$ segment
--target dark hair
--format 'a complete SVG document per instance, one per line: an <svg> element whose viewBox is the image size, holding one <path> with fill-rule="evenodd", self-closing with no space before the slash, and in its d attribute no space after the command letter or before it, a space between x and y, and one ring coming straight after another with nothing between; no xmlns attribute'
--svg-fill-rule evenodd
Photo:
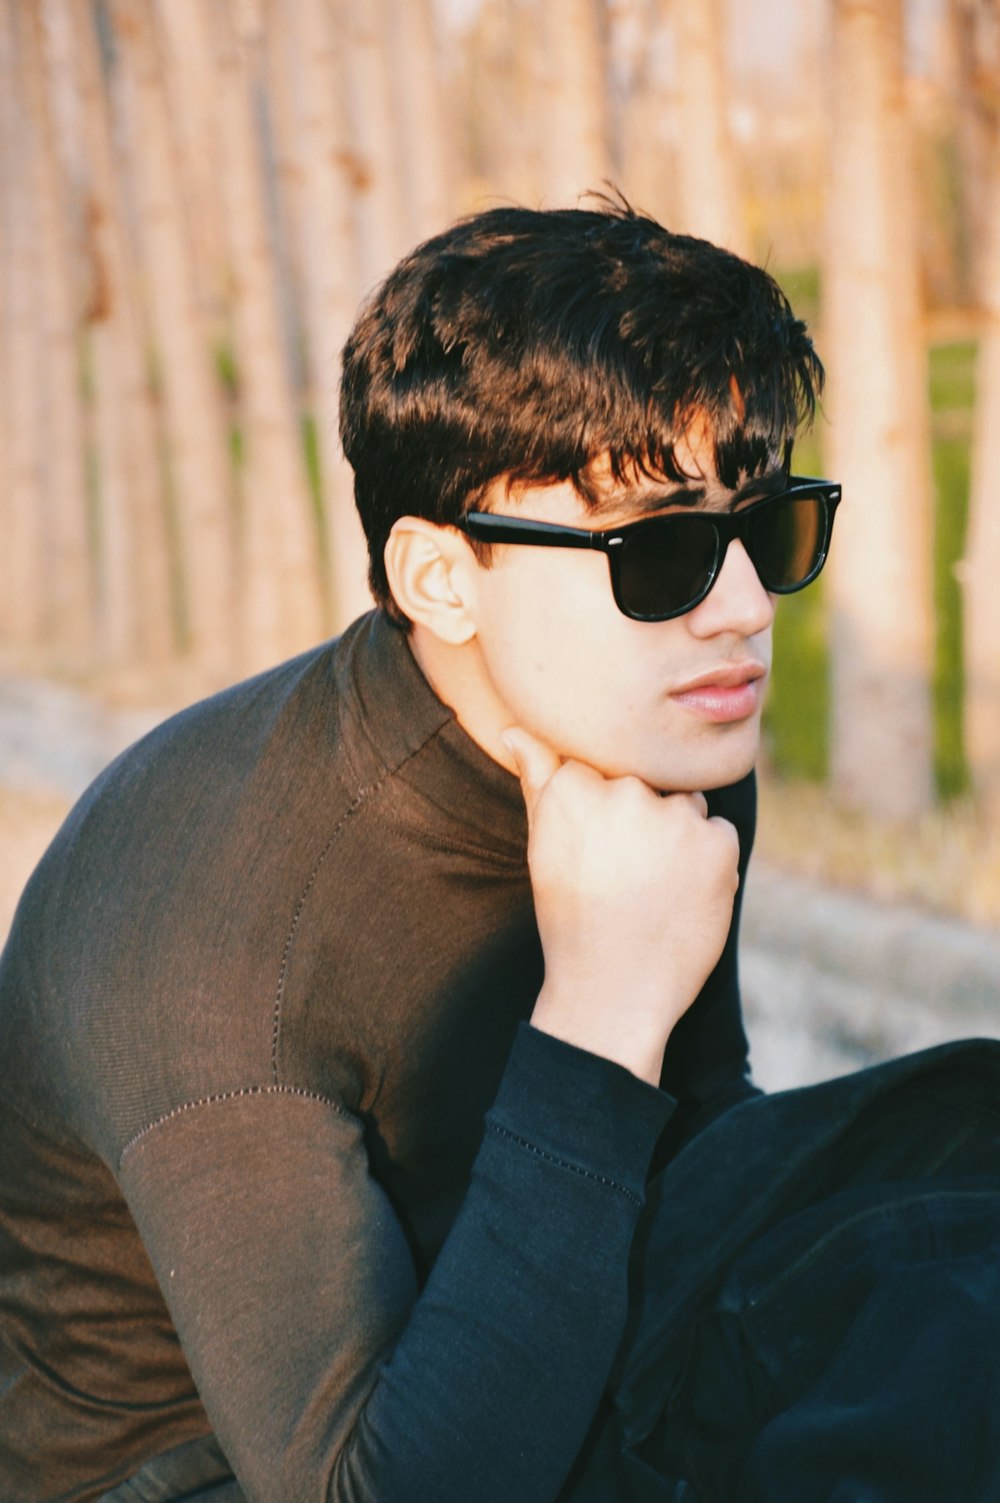
<svg viewBox="0 0 1000 1503"><path fill-rule="evenodd" d="M394 521L407 514L453 525L499 475L534 483L571 479L591 505L598 499L587 483L587 466L605 452L618 481L638 471L680 482L673 446L698 412L710 421L718 478L731 489L766 466L813 414L824 373L804 326L768 273L705 241L672 233L628 206L602 200L599 208L544 211L499 207L461 221L408 254L367 302L344 349L340 434L355 475L355 497L369 544L372 592L397 620L403 620L389 593L382 553Z"/></svg>

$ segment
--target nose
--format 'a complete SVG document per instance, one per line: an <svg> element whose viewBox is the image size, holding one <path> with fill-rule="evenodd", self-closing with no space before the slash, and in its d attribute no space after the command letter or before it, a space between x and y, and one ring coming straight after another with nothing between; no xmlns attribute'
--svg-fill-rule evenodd
<svg viewBox="0 0 1000 1503"><path fill-rule="evenodd" d="M729 544L721 569L709 593L687 616L688 629L696 636L707 637L728 633L749 637L767 629L774 622L775 598L765 589L743 544L739 539L733 539Z"/></svg>

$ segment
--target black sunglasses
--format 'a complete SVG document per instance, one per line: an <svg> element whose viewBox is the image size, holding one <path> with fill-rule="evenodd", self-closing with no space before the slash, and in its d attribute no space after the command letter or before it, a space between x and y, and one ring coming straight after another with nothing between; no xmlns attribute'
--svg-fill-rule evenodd
<svg viewBox="0 0 1000 1503"><path fill-rule="evenodd" d="M472 538L486 542L594 549L607 553L615 602L623 615L638 621L656 622L671 619L690 611L706 597L720 573L730 541L741 540L766 590L785 595L802 589L818 576L826 560L836 508L841 498L841 486L828 481L791 476L785 490L754 502L739 512L684 511L651 517L599 532L491 513L469 512L457 524Z"/></svg>

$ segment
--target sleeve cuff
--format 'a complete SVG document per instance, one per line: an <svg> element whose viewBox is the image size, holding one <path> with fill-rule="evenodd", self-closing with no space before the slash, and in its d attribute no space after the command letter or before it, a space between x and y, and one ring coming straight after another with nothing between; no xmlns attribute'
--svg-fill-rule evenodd
<svg viewBox="0 0 1000 1503"><path fill-rule="evenodd" d="M676 1106L674 1099L617 1064L557 1039L525 1022L520 1025L488 1123L586 1171L612 1181L640 1199L644 1198L645 1181L655 1144Z"/></svg>

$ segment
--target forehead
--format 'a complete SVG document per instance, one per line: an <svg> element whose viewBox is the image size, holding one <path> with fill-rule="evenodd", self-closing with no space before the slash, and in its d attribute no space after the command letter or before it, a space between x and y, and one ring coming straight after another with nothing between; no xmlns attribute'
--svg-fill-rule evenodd
<svg viewBox="0 0 1000 1503"><path fill-rule="evenodd" d="M726 464L724 481L719 472L715 430L704 412L696 412L672 445L670 473L658 473L639 459L615 466L608 450L593 457L582 476L580 489L592 515L622 520L673 506L697 507L701 509L728 510L742 502L768 494L786 481L792 445L776 437L773 442L728 440L726 447L739 469Z"/></svg>

